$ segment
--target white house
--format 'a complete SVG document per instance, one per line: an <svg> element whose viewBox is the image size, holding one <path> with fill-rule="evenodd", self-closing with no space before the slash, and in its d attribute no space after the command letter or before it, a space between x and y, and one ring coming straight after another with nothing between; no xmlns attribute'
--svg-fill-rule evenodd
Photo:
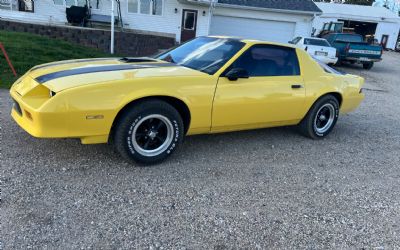
<svg viewBox="0 0 400 250"><path fill-rule="evenodd" d="M312 23L315 16L321 12L312 0L120 0L122 21L125 29L130 29L175 36L177 42L182 42L197 36L208 35L225 35L267 40L281 42L286 42L297 36L310 36L312 29ZM89 2L92 14L103 15L110 15L111 9L111 0L0 0L0 18L35 23L43 23L53 25L63 25L67 24L66 15L66 7L73 5L82 6Z"/></svg>
<svg viewBox="0 0 400 250"><path fill-rule="evenodd" d="M321 30L324 24L333 21L335 22L343 20L345 28L365 36L372 36L385 46L386 48L395 49L397 40L398 40L400 28L400 17L384 7L368 6L342 4L328 3L316 3L323 13L314 19L313 26L317 33Z"/></svg>

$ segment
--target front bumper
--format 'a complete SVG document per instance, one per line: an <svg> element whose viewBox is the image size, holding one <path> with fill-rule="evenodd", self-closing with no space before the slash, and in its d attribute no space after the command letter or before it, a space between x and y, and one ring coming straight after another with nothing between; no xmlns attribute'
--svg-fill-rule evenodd
<svg viewBox="0 0 400 250"><path fill-rule="evenodd" d="M11 116L20 127L32 136L40 138L79 138L83 144L107 143L108 139L109 130L108 126L104 125L105 121L103 120L87 120L86 117L87 113L84 111L77 111L75 112L68 109L66 103L50 103L50 105L37 105L38 99L40 98L25 96L21 96L12 86L10 93L14 103L11 113ZM47 99L46 104L52 101L48 100Z"/></svg>
<svg viewBox="0 0 400 250"><path fill-rule="evenodd" d="M18 125L31 135L35 137L46 138L61 138L68 134L66 130L64 129L65 125L65 119L59 114L48 112L40 112L40 109L32 107L32 103L29 103L29 101L35 101L34 98L25 100L13 88L10 90L10 94L14 102L11 114L12 117Z"/></svg>

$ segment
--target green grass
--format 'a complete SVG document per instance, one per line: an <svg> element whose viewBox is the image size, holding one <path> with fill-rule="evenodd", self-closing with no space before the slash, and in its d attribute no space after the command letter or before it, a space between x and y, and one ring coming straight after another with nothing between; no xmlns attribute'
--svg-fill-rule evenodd
<svg viewBox="0 0 400 250"><path fill-rule="evenodd" d="M28 33L24 33L0 31L0 41L4 46L11 61L16 71L19 76L23 75L29 69L36 65L54 61L83 58L104 57L108 57L110 55L101 51L91 48L81 46L60 40L48 38L43 36L33 35ZM11 70L8 65L3 54L0 49L0 88L9 88L16 79L13 75Z"/></svg>

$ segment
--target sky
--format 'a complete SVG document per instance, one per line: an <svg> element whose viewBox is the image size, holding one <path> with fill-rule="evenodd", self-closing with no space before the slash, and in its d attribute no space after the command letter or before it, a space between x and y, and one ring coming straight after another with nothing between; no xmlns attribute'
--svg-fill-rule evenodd
<svg viewBox="0 0 400 250"><path fill-rule="evenodd" d="M400 0L376 0L373 5L376 6L383 6L386 1L390 9L396 13L398 13L400 10Z"/></svg>

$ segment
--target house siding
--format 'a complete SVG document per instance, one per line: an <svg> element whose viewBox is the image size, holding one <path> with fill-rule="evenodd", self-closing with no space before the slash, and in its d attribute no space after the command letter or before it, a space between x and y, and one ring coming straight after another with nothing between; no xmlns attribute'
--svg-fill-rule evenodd
<svg viewBox="0 0 400 250"><path fill-rule="evenodd" d="M278 12L261 10L251 10L241 9L225 8L217 7L214 11L214 15L227 16L234 17L251 18L255 19L286 22L290 22L295 23L295 27L294 36L310 36L312 28L312 20L313 16L310 14L295 14L282 12L282 13Z"/></svg>

